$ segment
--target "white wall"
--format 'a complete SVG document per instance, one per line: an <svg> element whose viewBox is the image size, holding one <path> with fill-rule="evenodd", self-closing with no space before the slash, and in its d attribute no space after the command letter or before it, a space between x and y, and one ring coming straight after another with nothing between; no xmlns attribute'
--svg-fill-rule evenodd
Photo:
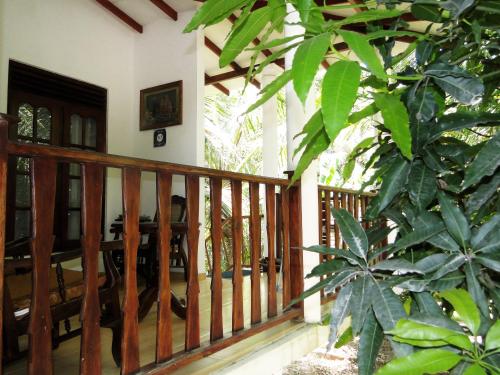
<svg viewBox="0 0 500 375"><path fill-rule="evenodd" d="M7 112L8 60L12 59L106 88L108 92L107 139L109 153L195 165L203 165L204 159L203 118L202 114L204 82L202 56L203 38L201 33L182 34L182 29L192 15L192 11L179 13L179 19L176 23L160 13L157 20L145 25L143 34L137 33L92 0L0 0L0 112ZM140 89L183 79L183 125L167 128L167 147L153 149L153 131L139 132L139 93ZM118 170L108 170L106 220L108 225L121 211L120 174ZM144 174L142 194L142 213L153 216L155 211L154 178L151 174ZM183 184L176 183L174 193L183 193Z"/></svg>

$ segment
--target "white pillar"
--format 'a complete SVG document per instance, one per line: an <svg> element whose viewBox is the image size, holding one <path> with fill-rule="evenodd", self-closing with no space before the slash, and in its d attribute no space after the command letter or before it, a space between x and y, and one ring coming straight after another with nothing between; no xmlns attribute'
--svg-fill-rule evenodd
<svg viewBox="0 0 500 375"><path fill-rule="evenodd" d="M263 141L263 175L270 177L278 177L282 171L279 171L279 151L278 124L278 104L277 97L274 96L262 105ZM262 86L264 87L274 81L277 76L272 66L267 66L264 70L262 76Z"/></svg>
<svg viewBox="0 0 500 375"><path fill-rule="evenodd" d="M294 158L293 153L300 142L300 138L293 140L294 136L302 131L304 125L314 112L315 108L314 104L315 94L312 90L304 107L295 93L291 81L286 87L286 115L287 137L287 162L288 170L295 170L300 154ZM318 244L319 232L318 218L317 181L317 161L314 161L301 176L301 186L302 234L303 246L309 246ZM316 293L304 301L304 317L306 322L321 322L321 305L320 294ZM304 33L304 29L296 24L299 20L297 12L288 4L289 17L285 26L285 37ZM315 253L303 251L303 260L304 276L310 272L319 262L319 256ZM285 56L286 70L291 68L295 50L291 50ZM304 280L304 289L306 290L319 281L318 277Z"/></svg>

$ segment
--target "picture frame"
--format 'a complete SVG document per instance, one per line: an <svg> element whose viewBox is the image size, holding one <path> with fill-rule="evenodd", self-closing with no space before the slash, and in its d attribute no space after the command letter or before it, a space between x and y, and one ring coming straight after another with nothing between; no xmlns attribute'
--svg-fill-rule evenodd
<svg viewBox="0 0 500 375"><path fill-rule="evenodd" d="M169 83L144 89L140 91L140 131L156 129L182 124L182 80Z"/></svg>

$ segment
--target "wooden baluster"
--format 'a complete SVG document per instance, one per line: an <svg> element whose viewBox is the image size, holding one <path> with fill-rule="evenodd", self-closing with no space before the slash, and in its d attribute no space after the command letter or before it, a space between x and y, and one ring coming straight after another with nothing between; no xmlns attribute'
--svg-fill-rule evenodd
<svg viewBox="0 0 500 375"><path fill-rule="evenodd" d="M0 302L4 301L4 257L6 232L5 234L6 226L6 213L7 191L7 180L8 158L7 150L6 149L8 137L8 120L1 115L0 116ZM4 340L3 327L4 322L3 320L4 312L3 307L3 303L0 303L0 353L3 353L3 338ZM2 364L0 360L0 374L2 374Z"/></svg>
<svg viewBox="0 0 500 375"><path fill-rule="evenodd" d="M232 329L234 333L244 328L243 307L243 288L242 265L242 250L243 238L242 215L242 186L241 181L235 180L231 180L232 206L232 220L233 270L233 294L232 317Z"/></svg>
<svg viewBox="0 0 500 375"><path fill-rule="evenodd" d="M356 217L355 214L354 195L355 194L349 193L348 193L348 210L354 218Z"/></svg>
<svg viewBox="0 0 500 375"><path fill-rule="evenodd" d="M365 196L361 195L360 196L360 208L361 212L360 213L362 225L363 228L366 229L368 228L366 220L366 201Z"/></svg>
<svg viewBox="0 0 500 375"><path fill-rule="evenodd" d="M125 168L122 172L122 179L123 219L124 265L125 269L124 276L124 296L122 308L123 323L121 348L122 374L130 374L138 371L140 366L139 351L138 301L137 280L137 253L140 242L139 223L140 193L140 185L141 173L139 169Z"/></svg>
<svg viewBox="0 0 500 375"><path fill-rule="evenodd" d="M259 183L252 182L249 187L250 193L250 226L251 262L251 323L254 324L261 322L261 305L260 282L260 267L261 245L261 221L259 207Z"/></svg>
<svg viewBox="0 0 500 375"><path fill-rule="evenodd" d="M199 303L199 295L200 289L198 275L198 252L199 230L199 200L200 184L198 176L190 175L186 175L186 217L188 229L187 237L188 251L188 278L186 295L187 297L185 335L185 350L189 351L200 346L200 326Z"/></svg>
<svg viewBox="0 0 500 375"><path fill-rule="evenodd" d="M296 186L292 186L289 190L289 222L290 228L289 232L290 256L291 293L291 299L298 298L303 291L304 287L302 245L302 227L301 204L301 194L300 187ZM293 306L303 309L303 301L300 301Z"/></svg>
<svg viewBox="0 0 500 375"><path fill-rule="evenodd" d="M359 206L359 202L360 196L357 194L353 194L354 204L354 217L359 223L360 219Z"/></svg>
<svg viewBox="0 0 500 375"><path fill-rule="evenodd" d="M330 191L326 190L325 193L325 227L326 239L325 244L327 247L331 247L331 196ZM331 259L330 255L328 258Z"/></svg>
<svg viewBox="0 0 500 375"><path fill-rule="evenodd" d="M281 209L282 225L281 229L282 235L282 277L283 289L282 293L283 305L283 310L287 307L291 300L290 281L291 277L290 272L290 257L289 234L290 229L289 222L289 196L287 188L283 185L281 188Z"/></svg>
<svg viewBox="0 0 500 375"><path fill-rule="evenodd" d="M323 202L323 198L324 190L320 188L318 190L318 210L319 236L319 244L324 244L323 237L324 219ZM322 254L319 254L320 260L321 263L322 261Z"/></svg>
<svg viewBox="0 0 500 375"><path fill-rule="evenodd" d="M334 224L334 245L337 249L341 247L340 234L339 228L337 223L335 221ZM334 209L336 210L340 209L339 193L337 191L333 191L333 201Z"/></svg>
<svg viewBox="0 0 500 375"><path fill-rule="evenodd" d="M268 270L267 274L268 278L268 317L273 317L277 315L276 277L275 248L276 219L275 212L275 204L276 200L275 195L275 185L266 184L266 208L267 228L268 250Z"/></svg>
<svg viewBox="0 0 500 375"><path fill-rule="evenodd" d="M54 239L53 235L56 179L57 164L53 159L32 158L32 230L31 253L33 265L32 274L32 295L30 308L29 335L29 349L28 374L39 374L41 370L46 374L53 374L52 353L52 326L49 296L49 273L51 265L51 255Z"/></svg>
<svg viewBox="0 0 500 375"><path fill-rule="evenodd" d="M170 253L171 231L171 204L172 174L160 171L156 175L157 193L157 221L158 225L157 234L157 246L159 274L158 295L157 326L156 349L156 362L159 363L170 359L173 353L172 340L171 293L170 280Z"/></svg>
<svg viewBox="0 0 500 375"><path fill-rule="evenodd" d="M211 317L210 340L214 341L223 337L222 293L222 267L221 263L222 227L222 180L219 178L211 178L210 183L210 196L211 218L211 231L212 253L213 263L212 270L211 293Z"/></svg>
<svg viewBox="0 0 500 375"><path fill-rule="evenodd" d="M340 193L341 207L349 211L348 209L347 198L347 193ZM344 249L348 248L347 247L346 243L342 240L342 248Z"/></svg>
<svg viewBox="0 0 500 375"><path fill-rule="evenodd" d="M80 356L80 373L91 375L101 373L100 315L101 316L98 287L99 256L101 236L102 208L103 180L103 167L96 165L84 164L82 171L82 226L83 230L82 245L84 284L83 301L80 318L82 325L82 330Z"/></svg>

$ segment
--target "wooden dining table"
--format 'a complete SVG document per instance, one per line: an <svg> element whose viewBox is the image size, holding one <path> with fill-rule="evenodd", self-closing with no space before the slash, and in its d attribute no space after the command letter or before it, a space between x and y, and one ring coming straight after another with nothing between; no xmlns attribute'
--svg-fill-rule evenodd
<svg viewBox="0 0 500 375"><path fill-rule="evenodd" d="M141 245L141 249L145 259L144 269L150 272L142 272L146 282L145 287L139 295L139 322L148 314L157 298L159 290L158 284L159 276L159 267L156 242L156 235L158 226L157 222L151 221L139 222L139 229L141 236L146 235L155 236L153 239L149 238L147 246ZM180 298L171 289L171 307L173 312L182 319L186 319L186 307L185 300ZM178 235L182 235L187 233L187 224L184 222L171 222L172 239ZM123 233L123 222L115 222L111 224L110 233L114 233L114 239L118 241ZM184 251L181 243L179 251Z"/></svg>

